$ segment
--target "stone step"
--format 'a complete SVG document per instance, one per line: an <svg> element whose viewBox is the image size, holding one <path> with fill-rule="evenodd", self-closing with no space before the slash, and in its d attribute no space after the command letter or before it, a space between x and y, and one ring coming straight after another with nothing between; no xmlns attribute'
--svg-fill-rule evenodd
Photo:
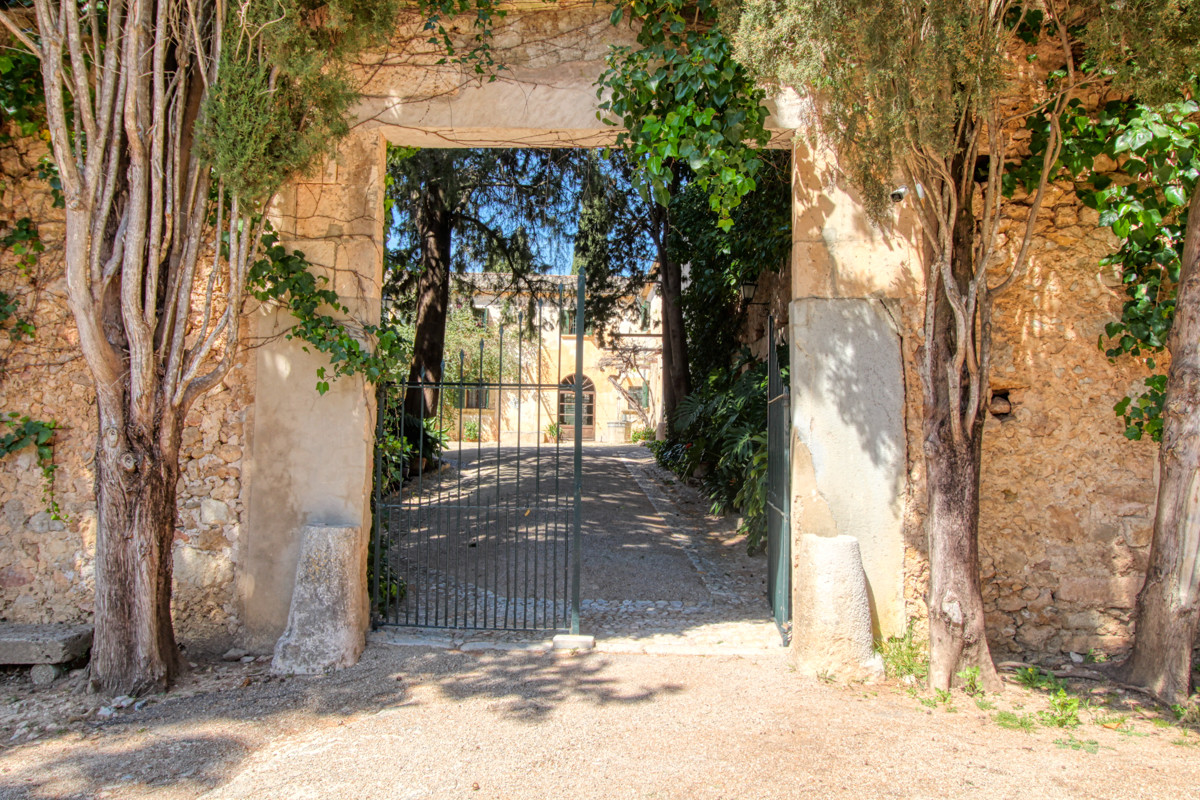
<svg viewBox="0 0 1200 800"><path fill-rule="evenodd" d="M93 630L92 625L80 624L21 624L0 622L0 665L60 664L72 661L86 654L91 646Z"/></svg>

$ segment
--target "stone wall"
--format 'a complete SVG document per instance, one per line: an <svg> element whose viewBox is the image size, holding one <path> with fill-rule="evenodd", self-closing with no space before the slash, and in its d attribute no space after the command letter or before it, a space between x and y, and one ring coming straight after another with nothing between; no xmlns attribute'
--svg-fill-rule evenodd
<svg viewBox="0 0 1200 800"><path fill-rule="evenodd" d="M1006 393L1012 411L988 416L985 429L980 545L989 632L996 645L1007 650L1087 653L1091 649L1113 653L1127 647L1131 612L1144 576L1154 515L1157 445L1150 441L1130 442L1123 435L1124 424L1111 409L1125 394L1136 393L1146 372L1127 359L1111 364L1097 345L1106 323L1118 317L1124 299L1119 275L1098 265L1101 258L1116 248L1116 238L1098 226L1096 212L1079 204L1069 184L1049 187L1027 276L997 303L992 390Z"/></svg>
<svg viewBox="0 0 1200 800"><path fill-rule="evenodd" d="M1050 186L1036 229L1029 268L1024 278L998 299L994 316L991 388L1011 405L998 404L985 420L980 523L980 559L989 640L997 654L1117 653L1129 648L1133 605L1144 578L1154 514L1157 444L1128 441L1111 407L1125 394L1136 393L1146 372L1129 360L1111 364L1096 344L1106 323L1118 317L1124 299L1118 275L1098 265L1101 258L1115 248L1115 237L1099 227L1096 213L1080 204L1069 184ZM918 363L921 319L915 293L905 292L898 300L898 317L903 323L908 404L909 486L905 531L905 612L920 628L924 623L928 570L924 526L925 504ZM1014 237L1023 225L1026 207L1012 205L1004 229Z"/></svg>
<svg viewBox="0 0 1200 800"><path fill-rule="evenodd" d="M0 290L22 297L20 315L33 321L37 331L31 341L15 343L0 337L0 410L60 424L54 440L54 498L61 510L61 519L54 519L48 509L35 452L28 448L0 461L0 619L18 622L84 621L90 618L93 604L92 574L96 527L92 464L96 421L91 376L77 348L77 339L67 306L62 257L63 212L54 208L47 184L36 176L36 165L46 148L39 138L15 140L0 151L5 187L0 203L0 233L7 233L20 218L34 219L46 249L27 276L19 268L14 253L0 251ZM242 519L243 453L254 394L244 355L222 386L200 400L189 414L178 490L179 518L175 549L175 621L181 640L193 647L216 649L228 643L239 624L233 577L238 555L236 544Z"/></svg>

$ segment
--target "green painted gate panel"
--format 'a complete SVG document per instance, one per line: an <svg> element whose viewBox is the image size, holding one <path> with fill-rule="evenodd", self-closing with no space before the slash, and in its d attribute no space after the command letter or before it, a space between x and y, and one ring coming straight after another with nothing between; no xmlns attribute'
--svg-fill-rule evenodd
<svg viewBox="0 0 1200 800"><path fill-rule="evenodd" d="M790 412L789 391L776 346L774 317L768 318L768 469L767 514L768 536L768 597L775 621L786 644L790 640L791 615L790 448Z"/></svg>

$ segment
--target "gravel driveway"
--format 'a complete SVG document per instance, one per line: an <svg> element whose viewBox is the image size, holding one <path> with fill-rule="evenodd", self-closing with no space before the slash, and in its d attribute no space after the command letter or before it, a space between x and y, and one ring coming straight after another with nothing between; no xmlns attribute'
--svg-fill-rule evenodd
<svg viewBox="0 0 1200 800"><path fill-rule="evenodd" d="M1071 733L1042 727L1031 733L1003 729L962 696L956 713L926 709L896 687L838 687L799 677L780 656L677 656L454 651L373 645L355 668L319 679L271 679L264 664L200 665L170 697L63 734L0 751L0 798L410 798L823 798L827 797L1194 798L1200 781L1199 751L1175 728L1139 723L1134 736L1089 723ZM1001 701L1016 707L1033 702L1024 690L1010 687ZM1095 754L1063 744L1076 738L1097 743ZM66 693L62 699L86 703L89 696Z"/></svg>
<svg viewBox="0 0 1200 800"><path fill-rule="evenodd" d="M1200 785L1200 733L1186 730L1112 686L1076 686L1085 704L1077 728L1050 728L1038 721L1046 696L1012 685L1001 696L936 698L896 684L837 686L794 673L762 599L762 558L749 558L731 523L707 517L703 501L633 448L611 448L590 454L592 496L600 499L585 534L592 574L585 573L585 631L597 634L598 651L583 653L491 649L504 634L444 634L441 647L388 645L389 632L375 634L359 666L320 678L271 677L266 660L230 663L200 657L171 693L126 706L85 692L82 674L35 691L22 670L0 671L0 799L139 798L415 800L419 798L717 799L784 798L1194 798ZM1026 723L1029 732L999 726L1001 712Z"/></svg>

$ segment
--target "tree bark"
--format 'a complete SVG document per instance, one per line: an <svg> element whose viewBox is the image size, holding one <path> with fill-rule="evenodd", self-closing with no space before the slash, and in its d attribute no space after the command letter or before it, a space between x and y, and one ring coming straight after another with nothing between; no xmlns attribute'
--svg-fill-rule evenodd
<svg viewBox="0 0 1200 800"><path fill-rule="evenodd" d="M957 444L951 441L938 441L929 455L927 473L929 504L928 530L930 571L929 607L930 641L930 686L945 689L954 684L956 675L964 669L978 667L983 685L990 689L998 688L1000 682L994 668L986 638L985 621L979 574L977 537L979 509L979 439L973 443Z"/></svg>
<svg viewBox="0 0 1200 800"><path fill-rule="evenodd" d="M1196 640L1200 591L1200 191L1192 192L1174 318L1168 342L1171 357L1163 413L1158 500L1147 575L1137 602L1134 648L1123 669L1125 681L1146 688L1167 703L1179 702L1190 696L1193 647Z"/></svg>
<svg viewBox="0 0 1200 800"><path fill-rule="evenodd" d="M452 212L447 208L443 193L438 183L431 183L424 192L415 217L421 243L421 273L418 279L413 359L405 401L405 412L415 417L426 418L436 414L439 397L437 384L441 382L445 342L445 328L448 311L450 287L450 267L453 221ZM426 384L422 389L418 383Z"/></svg>
<svg viewBox="0 0 1200 800"><path fill-rule="evenodd" d="M991 335L987 321L977 324L973 310L961 328L949 296L964 297L972 280L976 280L974 251L977 223L969 190L960 195L957 213L952 222L950 253L926 256L933 267L926 270L927 316L923 427L927 468L926 478L929 513L927 524L930 570L928 607L930 631L930 685L937 689L950 689L960 671L978 667L981 684L990 691L1001 687L987 643L978 558L978 531L983 413L963 418L975 382L976 391L986 392L986 376L981 369L973 375L968 366L971 356L959 359L964 352L978 352L979 339ZM939 258L949 257L951 286L946 286ZM953 164L955 175L974 167L961 156ZM971 182L953 184L974 187Z"/></svg>
<svg viewBox="0 0 1200 800"><path fill-rule="evenodd" d="M681 302L682 281L681 266L676 260L670 257L668 243L670 222L668 209L657 204L651 204L651 227L660 269L660 293L662 301L662 318L663 420L669 433L673 427L675 411L679 401L690 393L689 365ZM678 191L676 184L672 189L672 197Z"/></svg>
<svg viewBox="0 0 1200 800"><path fill-rule="evenodd" d="M148 691L167 689L178 674L182 663L173 632L171 613L172 577L172 548L176 526L176 488L179 476L178 450L182 423L181 414L170 411L160 414L152 430L129 424L121 404L98 402L99 435L95 462L98 521L95 572L95 634L91 657L91 682L102 692L135 696Z"/></svg>

